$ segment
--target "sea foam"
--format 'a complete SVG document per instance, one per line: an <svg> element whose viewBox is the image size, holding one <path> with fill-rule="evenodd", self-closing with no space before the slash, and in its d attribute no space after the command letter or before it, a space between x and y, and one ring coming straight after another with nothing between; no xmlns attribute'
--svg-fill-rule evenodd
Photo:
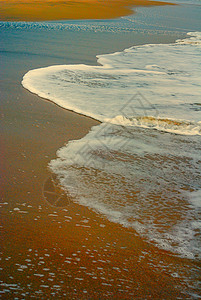
<svg viewBox="0 0 201 300"><path fill-rule="evenodd" d="M85 137L77 141L72 141L57 151L57 158L49 163L49 167L57 176L61 185L77 202L87 206L107 216L109 220L133 228L135 232L159 247L181 256L191 259L200 257L200 248L196 233L200 232L198 207L192 203L197 201L196 191L200 189L201 176L200 163L200 144L201 126L200 119L201 63L200 59L201 47L201 32L191 32L186 39L179 40L172 44L152 44L132 47L121 52L97 56L99 65L95 66L81 65L71 65L53 66L29 71L24 77L22 83L24 87L42 97L50 100L63 107L96 119L102 121L100 125L93 127Z"/></svg>
<svg viewBox="0 0 201 300"><path fill-rule="evenodd" d="M146 45L133 47L117 53L97 56L98 62L101 66L71 65L53 66L29 71L24 77L22 83L24 87L44 98L48 99L67 109L89 116L104 122L109 122L118 124L121 118L121 124L127 126L129 122L133 126L146 126L153 127L160 130L184 134L200 134L200 115L201 105L200 100L201 78L200 76L201 72L200 53L201 49L201 34L198 32L188 34L189 38L177 41L173 44Z"/></svg>

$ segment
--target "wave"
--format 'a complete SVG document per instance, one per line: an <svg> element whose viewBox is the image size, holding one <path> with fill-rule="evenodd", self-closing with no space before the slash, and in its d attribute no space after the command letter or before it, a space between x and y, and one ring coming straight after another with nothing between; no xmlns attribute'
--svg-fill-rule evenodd
<svg viewBox="0 0 201 300"><path fill-rule="evenodd" d="M197 259L200 254L199 241L195 238L198 231L198 214L197 207L190 201L193 192L200 189L200 158L199 154L201 129L200 115L201 65L200 59L201 33L193 31L185 40L179 40L172 44L151 44L133 47L120 52L97 56L97 60L100 65L95 66L83 65L71 65L53 66L29 71L23 78L22 84L26 88L44 98L48 99L65 108L99 120L101 124L93 128L82 140L72 141L57 151L57 158L49 163L49 168L56 174L60 184L77 202L87 206L107 216L110 220L132 228L145 239L161 248L171 251L183 257Z"/></svg>
<svg viewBox="0 0 201 300"><path fill-rule="evenodd" d="M0 29L4 29L4 30L8 29L21 30L30 30L39 31L43 30L48 31L64 31L68 30L70 33L70 31L93 32L110 32L114 33L127 32L133 32L136 30L130 26L121 26L110 25L105 22L107 24L101 24L100 22L96 24L90 22L87 24L80 21L73 22L69 21L57 22L53 21L49 22L4 22L0 21Z"/></svg>
<svg viewBox="0 0 201 300"><path fill-rule="evenodd" d="M162 131L169 132L176 134L191 135L201 135L201 122L193 122L182 120L178 120L158 118L149 116L143 116L127 118L121 115L107 121L111 122L109 123L125 126L134 126L146 128L155 129Z"/></svg>
<svg viewBox="0 0 201 300"><path fill-rule="evenodd" d="M120 52L97 56L97 61L101 66L77 65L69 65L53 66L29 71L23 78L22 85L28 90L52 101L65 108L96 119L102 122L108 122L108 120L126 125L133 126L144 126L170 132L191 135L196 134L200 135L200 116L199 103L201 84L201 65L200 60L201 32L189 32L188 38L176 41L174 44L151 44L133 47ZM122 116L121 120L118 116Z"/></svg>
<svg viewBox="0 0 201 300"><path fill-rule="evenodd" d="M193 45L201 45L201 32L189 32L186 34L190 37L188 38L182 39L178 39L176 42L177 44L181 44L188 45L188 44Z"/></svg>
<svg viewBox="0 0 201 300"><path fill-rule="evenodd" d="M50 170L58 176L61 185L75 201L92 209L99 213L103 214L111 221L133 229L141 236L160 248L165 249L179 256L193 259L200 256L199 240L195 238L201 227L199 222L200 192L195 192L200 185L200 157L198 151L200 144L199 140L195 135L190 138L185 135L165 135L156 130L151 133L146 128L134 127L130 128L122 126L103 123L95 127L83 138L69 143L57 151L57 158L49 163Z"/></svg>

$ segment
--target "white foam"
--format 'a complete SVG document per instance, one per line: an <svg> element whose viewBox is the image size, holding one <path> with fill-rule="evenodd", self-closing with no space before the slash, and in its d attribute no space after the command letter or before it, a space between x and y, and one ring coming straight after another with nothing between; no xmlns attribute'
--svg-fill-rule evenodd
<svg viewBox="0 0 201 300"><path fill-rule="evenodd" d="M121 115L108 120L109 123L125 126L136 126L146 128L155 129L167 132L176 133L174 134L195 135L201 135L201 122L194 122L183 120L176 120L168 118L166 119L158 117L148 116L150 117L141 117L127 118Z"/></svg>
<svg viewBox="0 0 201 300"><path fill-rule="evenodd" d="M51 161L49 167L57 176L63 188L70 193L77 202L105 215L110 220L124 226L131 227L139 234L148 240L183 257L196 258L200 255L196 234L199 223L197 212L197 205L192 205L193 201L197 204L198 195L191 192L200 186L199 176L200 172L200 157L199 153L201 128L200 116L201 66L200 56L201 50L201 33L189 33L189 37L184 40L179 40L173 44L144 45L130 48L123 51L111 54L97 56L100 66L72 65L54 66L30 71L24 76L22 84L26 88L42 97L46 98L65 108L90 116L104 123L95 127L83 138L77 141L72 141L57 151L57 159ZM189 201L189 197L194 200Z"/></svg>
<svg viewBox="0 0 201 300"><path fill-rule="evenodd" d="M192 192L190 195L190 202L197 208L201 208L201 190L199 190Z"/></svg>
<svg viewBox="0 0 201 300"><path fill-rule="evenodd" d="M169 128L166 126L162 126L162 130L185 134L200 134L200 115L201 105L200 100L201 78L201 64L200 60L201 42L201 34L198 32L188 33L189 38L179 40L174 44L170 44L166 45L162 44L137 46L127 49L122 52L118 52L111 54L97 56L98 62L102 66L70 65L53 66L30 71L24 76L22 83L24 87L44 98L48 99L63 107L94 118L104 122L119 120L120 117L123 118L136 120L137 117L153 117L156 119L172 119L176 121L190 122L191 126L179 128ZM145 126L139 122L133 122L132 125ZM161 126L154 127L161 130Z"/></svg>
<svg viewBox="0 0 201 300"><path fill-rule="evenodd" d="M50 162L50 167L54 173L58 175L61 185L71 193L80 204L87 206L100 213L106 215L109 220L125 226L134 228L138 234L147 238L159 246L191 259L199 255L199 249L193 237L197 229L198 216L193 206L189 204L189 197L193 196L190 191L189 187L199 184L199 179L197 175L200 171L198 147L200 140L196 137L191 137L191 143L188 136L174 136L156 131L150 135L149 129L138 129L107 124L103 124L93 127L89 134L79 141L72 141L57 152L58 158ZM178 221L181 216L185 221Z"/></svg>

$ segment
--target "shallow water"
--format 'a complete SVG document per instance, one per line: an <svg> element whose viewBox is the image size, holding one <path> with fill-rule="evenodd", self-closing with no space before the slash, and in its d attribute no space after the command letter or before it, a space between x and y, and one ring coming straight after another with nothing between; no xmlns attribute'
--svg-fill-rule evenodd
<svg viewBox="0 0 201 300"><path fill-rule="evenodd" d="M200 190L200 165L201 105L200 101L201 79L201 66L200 62L201 44L201 32L188 33L189 37L171 44L154 44L135 47L112 54L98 56L98 61L101 66L73 65L56 66L30 71L24 77L22 83L24 87L44 98L48 99L63 107L94 118L104 123L95 128L82 140L70 143L57 152L58 159L50 163L50 169L59 176L61 185L74 196L75 192L77 201L107 215L109 219L129 227L133 227L138 233L157 243L161 247L189 258L198 258L200 254L200 242L197 238L200 231L200 223L197 206L193 208L188 199L194 197L190 194ZM145 130L137 130L138 126ZM87 172L93 172L91 177ZM96 177L94 171L98 172Z"/></svg>
<svg viewBox="0 0 201 300"><path fill-rule="evenodd" d="M50 168L57 174L61 184L66 192L70 192L75 202L83 204L106 216L112 221L133 229L132 233L158 248L167 250L169 255L179 260L184 259L183 281L189 283L187 293L197 299L199 291L196 280L199 269L200 242L199 238L200 230L199 216L200 202L200 136L199 121L200 111L199 88L200 80L196 81L199 76L199 54L200 48L199 44L184 45L180 44L168 45L140 46L123 52L134 45L171 43L180 38L185 38L188 31L201 31L199 18L200 14L200 6L187 4L175 7L138 8L137 15L109 21L81 21L30 23L0 23L1 49L1 103L6 117L16 123L9 123L9 134L14 132L19 128L13 124L22 122L24 118L22 96L25 92L19 85L23 75L31 69L64 64L86 64L81 66L73 65L69 75L62 66L57 68L63 72L55 79L54 68L48 82L59 84L59 88L54 89L56 99L62 87L66 96L66 86L72 89L71 106L64 106L107 122L93 128L90 133L80 140L69 144L58 150L57 159L50 162ZM65 268L60 266L58 257L54 260L56 254L45 246L43 252L38 245L38 249L19 249L17 254L13 255L9 249L3 249L2 254L3 259L1 288L5 295L15 289L15 295L19 295L20 277L25 276L26 288L21 288L21 293L30 292L45 296L47 270L49 279L55 278L55 264L60 268L56 273L60 275ZM45 218L47 208L34 203L15 203L13 199L4 199L1 208L9 221L18 224L19 217L25 234L28 222L39 224L44 218L44 225L56 224L64 227L65 221L56 208ZM43 278L42 286L34 291L31 283L33 278ZM90 66L98 64L95 55L99 55L100 64L110 63L102 72L100 66ZM156 80L163 89L150 90ZM58 285L52 286L53 293L60 289L62 282L57 281ZM162 270L171 270L171 265L162 265ZM90 99L98 99L103 102L102 106L93 101ZM170 95L169 87L173 87L175 96ZM185 85L185 89L179 90L177 84ZM48 98L47 93L52 91L46 90L43 97ZM55 247L59 247L63 244L59 240ZM51 254L51 264L46 256ZM113 55L101 55L121 51ZM177 270L177 261L172 269ZM117 98L120 93L120 89L122 93L121 99ZM170 65L174 55L174 65ZM166 86L166 99L163 95ZM23 262L30 258L32 262ZM76 96L73 90L76 85ZM14 195L17 191L12 187ZM171 273L176 277L181 275ZM184 102L183 97L188 94ZM185 59L187 54L188 63Z"/></svg>

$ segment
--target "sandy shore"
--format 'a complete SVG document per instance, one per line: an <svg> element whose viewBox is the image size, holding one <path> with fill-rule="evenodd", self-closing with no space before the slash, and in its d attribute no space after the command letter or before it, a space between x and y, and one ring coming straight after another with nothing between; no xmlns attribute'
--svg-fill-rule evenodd
<svg viewBox="0 0 201 300"><path fill-rule="evenodd" d="M185 291L186 287L181 278L172 276L181 267L190 262L171 256L167 251L162 251L147 243L132 230L111 222L87 208L64 196L62 208L55 206L53 196L59 197L62 192L59 188L54 190L46 185L44 194L44 185L52 174L48 170L47 166L51 159L55 158L55 152L66 143L73 139L79 139L89 132L91 127L100 123L94 120L63 109L28 92L14 82L10 88L10 77L2 97L7 101L1 120L4 126L1 140L3 152L3 158L1 168L1 182L3 190L0 203L1 215L0 234L1 256L1 281L7 285L0 285L1 296L5 299L23 298L48 299L174 299L186 299ZM130 13L129 8L121 7L121 12L116 10L120 14ZM36 16L28 15L26 20L35 20ZM15 2L0 1L5 5L11 5ZM92 4L88 2L79 2L85 6ZM70 18L77 18L74 10ZM16 13L15 7L12 16ZM93 10L93 19L96 16ZM43 12L38 18L43 17ZM108 13L108 18L113 16ZM23 18L19 13L18 18Z"/></svg>
<svg viewBox="0 0 201 300"><path fill-rule="evenodd" d="M43 1L37 0L24 0L20 1L16 0L0 0L0 20L7 21L39 21L44 20L79 19L99 19L116 18L125 15L133 14L131 7L138 6L165 5L169 3L163 2L144 0L112 0L108 1L104 0L74 0L66 1L62 0L60 1L56 0L52 1L47 0Z"/></svg>
<svg viewBox="0 0 201 300"><path fill-rule="evenodd" d="M63 197L63 207L56 207L52 201L52 193L46 193L44 198L44 191L56 192L58 197L63 192L58 188L54 191L51 186L46 185L44 190L44 184L51 175L47 168L48 162L55 157L55 151L71 139L78 139L85 135L93 125L99 124L95 120L67 111L22 89L21 103L25 103L18 110L22 123L15 123L15 118L11 117L12 123L10 132L8 123L3 141L5 150L4 167L4 192L2 196L1 213L1 240L2 262L1 280L9 285L14 283L19 285L18 289L13 288L12 297L18 297L22 294L28 293L30 297L38 297L43 294L47 300L53 297L71 299L144 299L150 297L154 299L185 299L180 290L180 278L175 278L171 275L179 265L185 263L171 256L165 251L161 251L145 242L131 229L127 229L106 219L102 216L78 204L72 199ZM15 116L15 110L9 114ZM162 266L170 265L168 269Z"/></svg>

